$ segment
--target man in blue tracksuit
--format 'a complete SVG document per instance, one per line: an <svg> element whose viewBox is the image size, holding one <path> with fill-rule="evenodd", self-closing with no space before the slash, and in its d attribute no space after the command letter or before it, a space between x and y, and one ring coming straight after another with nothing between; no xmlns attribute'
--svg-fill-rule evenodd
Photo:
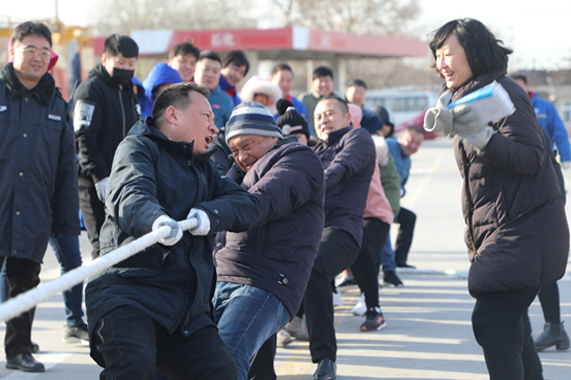
<svg viewBox="0 0 571 380"><path fill-rule="evenodd" d="M560 157L561 165L565 170L571 167L571 148L567 131L564 124L557 111L554 105L546 99L540 98L538 94L530 91L527 79L524 75L519 74L511 77L523 87L530 97L536 116L549 140L552 150L555 143Z"/></svg>

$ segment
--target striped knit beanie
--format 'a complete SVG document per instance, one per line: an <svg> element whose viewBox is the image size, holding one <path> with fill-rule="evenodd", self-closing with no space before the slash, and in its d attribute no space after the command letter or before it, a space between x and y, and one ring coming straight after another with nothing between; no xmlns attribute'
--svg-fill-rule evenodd
<svg viewBox="0 0 571 380"><path fill-rule="evenodd" d="M227 144L231 138L240 135L250 134L271 137L284 138L280 128L278 128L269 109L256 102L250 101L246 101L235 107L226 125L225 139Z"/></svg>

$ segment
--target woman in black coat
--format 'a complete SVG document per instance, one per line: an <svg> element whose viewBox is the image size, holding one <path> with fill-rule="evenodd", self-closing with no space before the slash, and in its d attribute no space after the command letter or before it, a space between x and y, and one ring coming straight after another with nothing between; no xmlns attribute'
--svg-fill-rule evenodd
<svg viewBox="0 0 571 380"><path fill-rule="evenodd" d="M446 130L455 136L455 154L460 172L464 179L463 198L463 212L467 227L465 236L471 262L468 280L469 292L477 299L471 320L477 342L482 346L491 380L543 380L542 367L533 343L527 310L542 286L557 280L564 274L569 250L569 232L561 193L547 147L543 139L542 131L528 97L518 84L506 76L508 56L512 51L506 47L479 21L472 19L462 19L449 22L433 33L430 40L436 71L446 80L439 103L440 111L451 116L440 118L449 124ZM480 123L472 106L447 108L449 104L495 81L502 85L508 94L515 109L511 115L485 123Z"/></svg>

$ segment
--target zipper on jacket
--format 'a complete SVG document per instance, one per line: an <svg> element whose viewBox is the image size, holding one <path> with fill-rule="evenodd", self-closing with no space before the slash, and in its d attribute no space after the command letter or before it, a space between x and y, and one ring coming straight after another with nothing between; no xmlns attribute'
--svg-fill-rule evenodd
<svg viewBox="0 0 571 380"><path fill-rule="evenodd" d="M126 124L124 108L122 102L121 89L119 89L119 102L121 107L123 124L123 139L126 135L126 129L125 124Z"/></svg>

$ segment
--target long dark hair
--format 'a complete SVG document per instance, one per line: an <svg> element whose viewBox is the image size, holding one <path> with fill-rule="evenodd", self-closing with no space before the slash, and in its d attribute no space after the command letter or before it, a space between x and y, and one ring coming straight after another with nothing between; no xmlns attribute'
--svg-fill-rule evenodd
<svg viewBox="0 0 571 380"><path fill-rule="evenodd" d="M469 65L474 77L476 77L485 73L507 70L508 56L514 51L502 45L503 41L497 39L484 24L477 20L469 18L452 20L432 33L429 40L429 45L433 55L433 59L436 60L436 50L441 48L444 42L451 34L455 33L461 46L464 48ZM431 66L435 68L435 63Z"/></svg>

